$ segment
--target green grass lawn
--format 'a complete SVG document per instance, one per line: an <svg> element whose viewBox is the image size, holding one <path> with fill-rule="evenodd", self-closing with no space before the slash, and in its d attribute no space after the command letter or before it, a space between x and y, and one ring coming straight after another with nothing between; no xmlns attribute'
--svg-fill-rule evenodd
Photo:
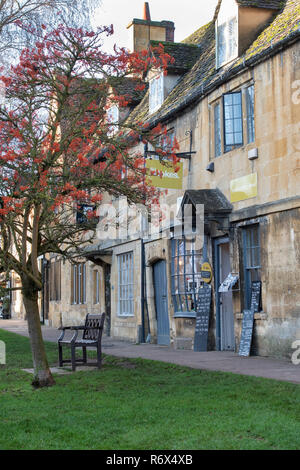
<svg viewBox="0 0 300 470"><path fill-rule="evenodd" d="M30 386L31 376L19 369L32 367L31 356L28 339L17 335L0 330L0 340L5 341L7 350L7 366L0 368L0 449L77 449L142 450L242 449L300 449L300 386L288 383L224 373L202 371L154 361L121 359L105 356L102 371L89 370L63 376L55 376L57 385L48 389L35 390ZM57 363L57 344L47 343L48 358L51 364Z"/></svg>

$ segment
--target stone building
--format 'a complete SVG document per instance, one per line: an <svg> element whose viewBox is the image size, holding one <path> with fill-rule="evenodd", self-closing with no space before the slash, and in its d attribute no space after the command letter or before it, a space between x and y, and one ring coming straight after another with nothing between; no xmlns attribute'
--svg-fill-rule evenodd
<svg viewBox="0 0 300 470"><path fill-rule="evenodd" d="M148 74L149 87L143 98L139 99L125 120L148 122L151 128L162 122L172 140L175 136L179 144L180 171L175 176L169 173L154 183L162 188L160 203L177 209L173 220L154 237L143 236L138 232L129 238L103 240L100 236L100 225L94 244L75 267L54 258L47 262L43 303L44 317L53 325L81 323L87 312L107 311L107 331L112 337L136 342L145 341L191 349L194 345L197 294L203 283L211 285L212 298L209 322L208 350L239 350L243 311L250 308L252 282L260 282L261 299L254 317L252 354L287 357L292 354L292 343L300 337L300 196L299 192L300 120L300 5L298 0L219 0L212 22L201 27L180 43L174 43L174 24L169 21L152 21L147 6L143 19L134 19L130 25L135 50L159 43L176 59L167 76ZM203 207L204 236L196 235L194 240L176 235L185 203L192 207L192 218L197 221L197 207ZM159 161L145 148L145 165L161 170ZM231 273L233 281L227 290L220 288Z"/></svg>

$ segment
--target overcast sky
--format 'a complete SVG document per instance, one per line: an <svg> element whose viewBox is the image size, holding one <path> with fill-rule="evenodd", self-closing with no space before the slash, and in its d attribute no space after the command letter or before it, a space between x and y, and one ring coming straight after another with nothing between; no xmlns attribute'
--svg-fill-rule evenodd
<svg viewBox="0 0 300 470"><path fill-rule="evenodd" d="M175 41L180 42L201 26L209 22L213 16L217 0L148 0L150 8L151 19L154 21L169 20L175 22ZM127 30L126 28L133 18L143 18L143 12L144 0L103 0L102 5L95 13L93 20L93 26L114 24L115 36L106 40L105 49L110 50L114 43L121 47L126 47L130 49L132 45L132 30Z"/></svg>

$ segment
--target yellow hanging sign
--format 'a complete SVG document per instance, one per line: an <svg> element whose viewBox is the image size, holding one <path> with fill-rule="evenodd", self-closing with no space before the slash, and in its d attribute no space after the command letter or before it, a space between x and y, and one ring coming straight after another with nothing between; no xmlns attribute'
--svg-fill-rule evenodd
<svg viewBox="0 0 300 470"><path fill-rule="evenodd" d="M176 163L176 167L180 169L176 173L174 166L171 164L163 164L160 160L152 159L146 159L146 167L148 170L146 180L147 184L154 187L158 188L175 189L182 189L183 175L183 162Z"/></svg>

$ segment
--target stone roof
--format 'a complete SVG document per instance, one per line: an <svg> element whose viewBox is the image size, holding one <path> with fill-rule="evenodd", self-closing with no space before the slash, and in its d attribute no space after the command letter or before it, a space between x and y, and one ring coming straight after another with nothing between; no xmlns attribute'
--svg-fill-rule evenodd
<svg viewBox="0 0 300 470"><path fill-rule="evenodd" d="M293 40L299 40L300 34L300 5L299 0L284 0L284 7L245 52L244 54L229 64L217 70L215 58L215 25L214 21L203 26L184 40L182 44L193 44L199 46L200 56L191 69L181 77L178 83L170 93L159 110L153 115L148 115L149 90L142 101L133 111L128 118L129 122L147 122L152 125L172 119L175 113L183 110L186 106L194 104L216 88L247 67L252 66L276 53L279 48L287 47L288 43ZM268 3L276 4L280 2L260 2L260 5Z"/></svg>
<svg viewBox="0 0 300 470"><path fill-rule="evenodd" d="M191 204L195 207L198 205L204 205L204 213L217 214L226 214L232 212L233 207L224 195L219 189L204 189L200 190L186 190L183 199L181 203L181 211L185 204Z"/></svg>
<svg viewBox="0 0 300 470"><path fill-rule="evenodd" d="M181 74L191 69L194 64L199 57L201 53L201 48L197 44L189 43L176 43L157 41L151 40L149 44L153 47L158 47L161 43L164 47L164 53L168 54L174 58L176 61L168 66L168 71L177 73Z"/></svg>
<svg viewBox="0 0 300 470"><path fill-rule="evenodd" d="M145 94L147 87L146 85L143 90L137 89L138 85L145 84L139 79L132 77L110 77L109 82L110 84L117 94L122 95L130 99L130 105L136 105L141 101Z"/></svg>
<svg viewBox="0 0 300 470"><path fill-rule="evenodd" d="M247 7L252 7L269 9L273 9L277 10L282 8L284 6L285 2L286 1L280 0L236 0L236 1L240 6Z"/></svg>

